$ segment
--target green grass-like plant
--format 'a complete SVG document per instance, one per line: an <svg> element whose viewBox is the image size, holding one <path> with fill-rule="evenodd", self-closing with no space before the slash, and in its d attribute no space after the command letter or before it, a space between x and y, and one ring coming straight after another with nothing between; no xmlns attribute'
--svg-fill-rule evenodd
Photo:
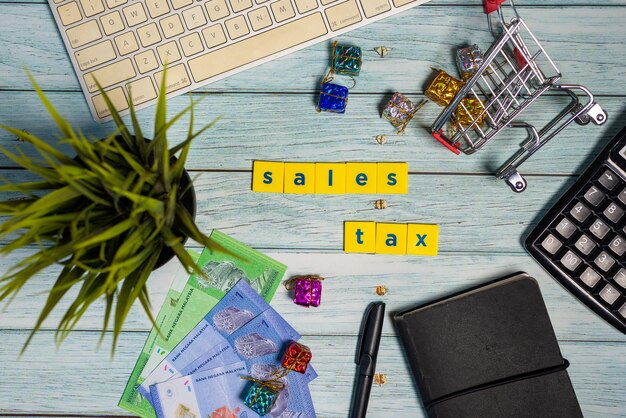
<svg viewBox="0 0 626 418"><path fill-rule="evenodd" d="M0 248L0 255L25 247L34 248L35 253L17 262L0 280L0 301L9 301L40 271L54 264L61 264L61 270L33 329L22 350L23 352L44 321L70 289L78 287L78 292L59 322L55 335L58 344L63 341L92 303L99 299L105 300L102 338L108 329L112 317L113 351L130 307L138 299L154 326L146 284L162 251L171 249L187 271L203 274L182 245L186 236L209 248L213 243L199 229L179 198L185 192L181 180L192 140L206 131L214 121L194 132L194 102L171 119L166 119L165 94L160 94L156 105L154 131L151 140L146 142L131 102L130 113L133 134L104 92L100 89L117 129L102 140L87 139L80 130L75 129L61 116L29 74L32 83L40 99L60 129L60 143L69 144L76 153L76 158L69 157L41 139L22 130L2 125L0 127L34 147L40 156L30 157L19 150L16 154L0 146L1 152L21 167L37 175L40 180L17 183L4 180L0 192L19 192L22 198L0 201L0 216L5 220L0 225L0 238L9 241ZM186 140L169 149L166 134L169 128L187 112L190 116ZM159 91L165 92L165 75Z"/></svg>

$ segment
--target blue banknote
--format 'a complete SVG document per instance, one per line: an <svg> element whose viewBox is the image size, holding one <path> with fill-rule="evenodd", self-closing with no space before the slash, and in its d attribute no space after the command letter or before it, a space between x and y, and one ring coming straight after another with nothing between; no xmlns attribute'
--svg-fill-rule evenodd
<svg viewBox="0 0 626 418"><path fill-rule="evenodd" d="M192 363L185 371L189 378L201 373L205 373L214 368L227 366L238 362L243 361L251 376L263 380L270 380L280 368L283 352L288 342L292 340L298 340L300 336L274 309L270 308L231 334L225 337L226 342L218 344L199 360L203 365L201 369ZM306 418L316 417L308 385L318 375L311 365L304 374L292 372L281 378L286 388L281 391L276 403L269 416L277 418L297 417ZM234 397L231 404L238 400L243 405L242 392L233 391L230 396Z"/></svg>
<svg viewBox="0 0 626 418"><path fill-rule="evenodd" d="M205 355L213 347L218 345L223 347L227 343L225 337L240 328L266 310L270 308L268 303L244 280L239 280L231 289L217 304L198 324L192 331L173 348L161 362L146 378L137 390L151 403L150 386L174 378L189 374L185 372L193 361Z"/></svg>

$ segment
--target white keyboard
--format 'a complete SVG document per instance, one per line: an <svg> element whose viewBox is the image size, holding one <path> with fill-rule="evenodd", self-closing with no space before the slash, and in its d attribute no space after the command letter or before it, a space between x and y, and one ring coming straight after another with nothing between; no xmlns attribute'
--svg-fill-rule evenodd
<svg viewBox="0 0 626 418"><path fill-rule="evenodd" d="M138 110L155 103L165 64L167 63L166 90L168 97L175 96L236 73L423 3L427 0L48 0L94 119L100 122L110 119L110 114L97 88L95 79L101 84L121 114L127 113L130 99Z"/></svg>

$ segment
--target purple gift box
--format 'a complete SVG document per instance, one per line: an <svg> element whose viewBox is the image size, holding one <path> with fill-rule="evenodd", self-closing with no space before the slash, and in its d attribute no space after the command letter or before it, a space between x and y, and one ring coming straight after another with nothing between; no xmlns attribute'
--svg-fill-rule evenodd
<svg viewBox="0 0 626 418"><path fill-rule="evenodd" d="M316 307L320 305L321 301L322 284L320 279L308 277L301 278L296 278L294 289L295 292L293 302L299 305L306 306L312 306Z"/></svg>

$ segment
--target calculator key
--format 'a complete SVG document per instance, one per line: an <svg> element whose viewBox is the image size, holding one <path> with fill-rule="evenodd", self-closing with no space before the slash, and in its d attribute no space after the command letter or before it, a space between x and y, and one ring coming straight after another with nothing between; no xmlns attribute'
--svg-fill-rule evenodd
<svg viewBox="0 0 626 418"><path fill-rule="evenodd" d="M600 281L601 277L600 275L591 268L587 267L580 277L580 280L586 285L590 288L592 288Z"/></svg>
<svg viewBox="0 0 626 418"><path fill-rule="evenodd" d="M609 169L606 169L602 174L598 180L600 184L609 190L613 190L618 184L620 179L619 178L616 174Z"/></svg>
<svg viewBox="0 0 626 418"><path fill-rule="evenodd" d="M626 301L618 311L622 316L623 317L626 319Z"/></svg>
<svg viewBox="0 0 626 418"><path fill-rule="evenodd" d="M614 275L613 279L621 288L626 289L626 268L622 268Z"/></svg>
<svg viewBox="0 0 626 418"><path fill-rule="evenodd" d="M571 237L571 235L577 230L576 226L567 218L565 217L557 224L556 229L558 233L566 239Z"/></svg>
<svg viewBox="0 0 626 418"><path fill-rule="evenodd" d="M624 253L626 250L626 242L623 237L619 236L620 235L616 235L610 239L609 248L610 249L617 255L621 257Z"/></svg>
<svg viewBox="0 0 626 418"><path fill-rule="evenodd" d="M603 239L610 230L610 229L602 220L598 219L596 219L589 228L591 233L595 236L600 239Z"/></svg>
<svg viewBox="0 0 626 418"><path fill-rule="evenodd" d="M595 258L594 262L599 268L605 272L608 272L614 264L615 263L615 259L609 255L609 254L604 251L603 251Z"/></svg>
<svg viewBox="0 0 626 418"><path fill-rule="evenodd" d="M618 198L625 206L626 204L626 187L624 187L618 196Z"/></svg>
<svg viewBox="0 0 626 418"><path fill-rule="evenodd" d="M574 253L572 251L568 251L560 260L564 267L570 271L572 272L576 270L581 263L581 259Z"/></svg>
<svg viewBox="0 0 626 418"><path fill-rule="evenodd" d="M585 255L589 255L591 252L596 246L595 242L590 238L584 234L582 234L578 239L575 244L575 246L581 253Z"/></svg>
<svg viewBox="0 0 626 418"><path fill-rule="evenodd" d="M611 285L610 284L606 284L602 290L600 291L599 295L604 301L610 305L612 305L620 296L620 292Z"/></svg>
<svg viewBox="0 0 626 418"><path fill-rule="evenodd" d="M546 251L553 255L561 248L562 244L554 235L550 234L543 240L543 241L541 245Z"/></svg>
<svg viewBox="0 0 626 418"><path fill-rule="evenodd" d="M582 202L578 202L571 210L570 213L579 223L583 223L588 218L591 213L591 211Z"/></svg>
<svg viewBox="0 0 626 418"><path fill-rule="evenodd" d="M614 224L618 223L622 217L624 213L624 210L616 204L614 203L610 203L604 211L603 213L606 218Z"/></svg>
<svg viewBox="0 0 626 418"><path fill-rule="evenodd" d="M605 196L604 193L594 186L591 186L584 195L584 197L588 202L594 206L598 206L603 200Z"/></svg>

